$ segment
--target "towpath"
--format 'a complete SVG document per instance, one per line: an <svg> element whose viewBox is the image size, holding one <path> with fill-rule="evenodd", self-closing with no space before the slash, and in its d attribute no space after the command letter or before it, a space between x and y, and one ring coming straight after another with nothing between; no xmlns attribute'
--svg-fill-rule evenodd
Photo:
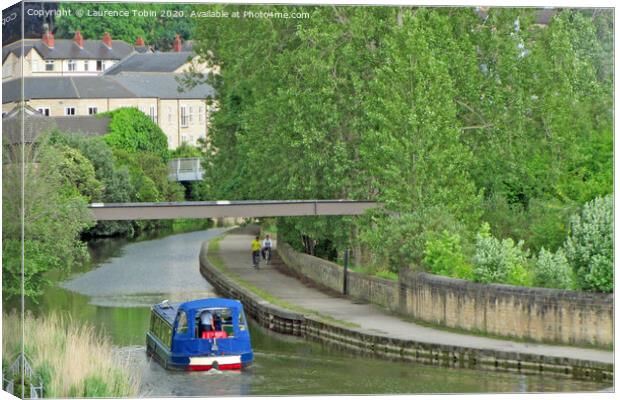
<svg viewBox="0 0 620 400"><path fill-rule="evenodd" d="M338 320L356 324L360 327L355 329L365 333L378 334L400 339L454 346L548 356L563 357L608 363L614 363L613 352L580 347L560 346L510 341L457 333L439 329L435 329L419 325L389 314L375 306L367 304L356 304L351 299L334 297L306 285L297 279L278 272L273 266L261 263L259 271L251 267L250 245L253 235L236 233L226 235L220 242L219 255L226 267L249 283L291 304L326 315Z"/></svg>

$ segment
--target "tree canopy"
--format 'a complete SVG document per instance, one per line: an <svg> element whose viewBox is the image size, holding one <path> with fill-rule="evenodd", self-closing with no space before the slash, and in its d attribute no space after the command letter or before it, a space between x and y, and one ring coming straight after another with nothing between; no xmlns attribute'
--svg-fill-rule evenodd
<svg viewBox="0 0 620 400"><path fill-rule="evenodd" d="M280 218L279 233L296 247L340 255L346 247L354 247L355 261L379 264L392 269L423 267L426 244L440 235L463 242L462 250L473 260L476 234L484 220L490 224L489 234L508 239L536 255L541 248L553 251L561 247L568 233L569 216L586 202L612 192L612 69L612 20L608 11L564 10L553 17L547 27L536 24L535 10L492 8L487 19L480 18L471 8L234 6L235 10L309 12L308 19L214 19L197 25L195 50L208 61L221 66L221 74L207 78L217 89L219 110L214 113L205 163L208 184L204 188L210 198L263 199L318 199L341 198L379 200L395 213L360 217Z"/></svg>

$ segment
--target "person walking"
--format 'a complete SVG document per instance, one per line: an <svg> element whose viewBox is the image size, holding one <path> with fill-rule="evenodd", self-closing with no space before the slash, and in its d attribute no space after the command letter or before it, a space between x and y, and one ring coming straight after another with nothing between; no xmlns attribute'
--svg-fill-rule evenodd
<svg viewBox="0 0 620 400"><path fill-rule="evenodd" d="M260 256L261 244L259 240L259 236L256 236L251 245L252 255L253 267L257 269L258 269L259 260Z"/></svg>
<svg viewBox="0 0 620 400"><path fill-rule="evenodd" d="M262 255L263 260L269 263L271 259L272 253L272 248L273 244L269 234L268 233L262 243L261 255Z"/></svg>

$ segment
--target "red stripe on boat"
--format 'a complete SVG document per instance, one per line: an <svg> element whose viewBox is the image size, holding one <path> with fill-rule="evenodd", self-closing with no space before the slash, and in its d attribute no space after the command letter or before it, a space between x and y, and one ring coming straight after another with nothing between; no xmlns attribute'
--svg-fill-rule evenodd
<svg viewBox="0 0 620 400"><path fill-rule="evenodd" d="M235 364L230 364L218 365L218 369L221 370L230 370L241 369L243 364L239 363L233 363ZM191 371L207 371L211 369L213 367L210 365L191 365L187 367Z"/></svg>

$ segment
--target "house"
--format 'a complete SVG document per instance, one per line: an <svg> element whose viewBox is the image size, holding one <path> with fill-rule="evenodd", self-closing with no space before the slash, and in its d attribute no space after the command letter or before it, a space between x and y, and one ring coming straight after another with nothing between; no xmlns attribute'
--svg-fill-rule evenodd
<svg viewBox="0 0 620 400"><path fill-rule="evenodd" d="M22 76L22 63L23 65L23 76L63 76L67 75L82 76L103 74L104 71L136 51L146 52L150 50L145 46L134 47L121 40L113 40L107 31L100 40L90 39L84 39L81 33L78 29L72 39L55 39L52 32L46 31L40 39L23 39L4 46L2 51L3 81L16 78Z"/></svg>
<svg viewBox="0 0 620 400"><path fill-rule="evenodd" d="M179 82L180 74L165 72L142 73L126 71L115 75L85 76L28 76L23 79L14 79L3 82L2 102L4 115L23 104L36 110L45 116L52 117L64 116L69 117L88 116L125 107L136 107L151 118L161 128L168 138L168 146L173 149L185 142L194 146L198 139L207 137L209 125L209 118L212 108L208 100L216 95L214 89L206 84L200 84L190 89L179 91ZM22 80L24 89L24 102L21 101L21 84Z"/></svg>
<svg viewBox="0 0 620 400"><path fill-rule="evenodd" d="M50 117L46 117L36 110L28 106L21 105L16 107L9 113L2 117L3 144L10 144L12 145L24 142L31 143L42 133L49 132L56 130L66 132L79 133L86 136L103 135L108 132L108 126L110 121L109 117L94 116L66 117L67 116Z"/></svg>
<svg viewBox="0 0 620 400"><path fill-rule="evenodd" d="M192 70L205 74L210 72L219 73L219 66L209 68L206 63L201 62L200 57L191 50L192 46L191 41L182 42L180 35L177 34L173 44L173 50L169 52L139 52L133 53L112 67L107 69L103 74L110 75L114 75L127 72L162 73L183 73ZM137 40L135 45L145 43Z"/></svg>

